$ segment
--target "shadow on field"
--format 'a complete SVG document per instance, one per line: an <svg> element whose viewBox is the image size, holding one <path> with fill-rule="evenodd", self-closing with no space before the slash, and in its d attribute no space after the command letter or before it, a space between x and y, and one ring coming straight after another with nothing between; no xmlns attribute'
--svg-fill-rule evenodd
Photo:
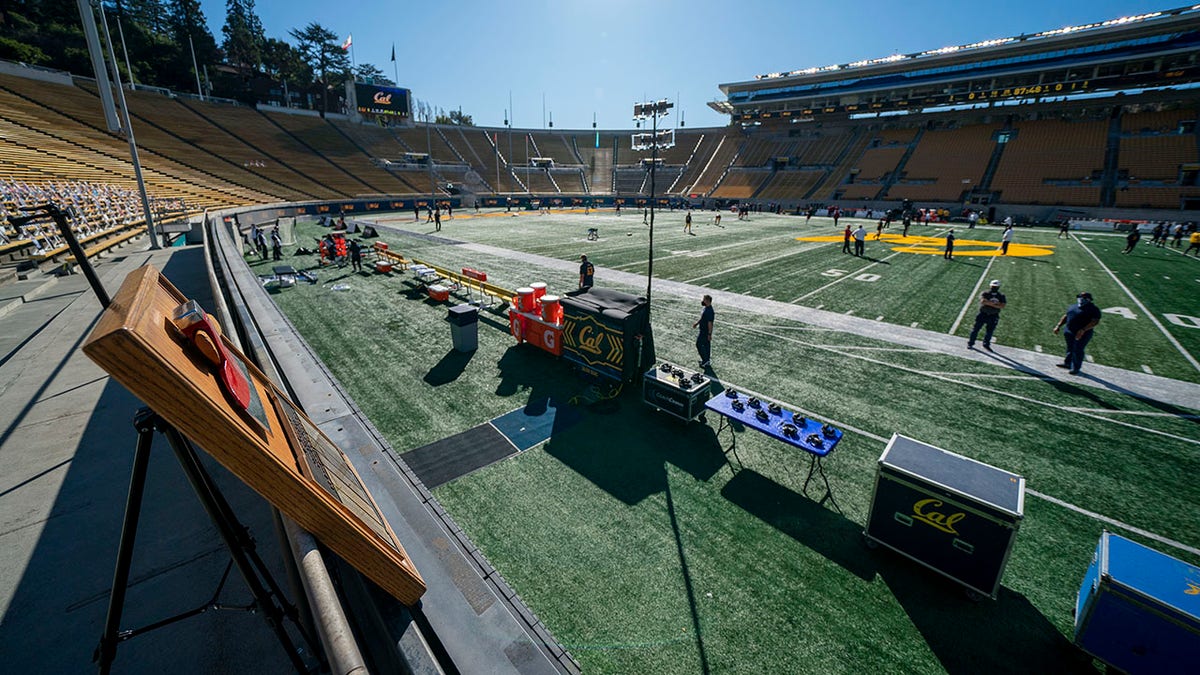
<svg viewBox="0 0 1200 675"><path fill-rule="evenodd" d="M427 372L423 379L428 384L435 387L455 381L463 372L475 353L474 351L466 353L451 349L442 358L436 365Z"/></svg>
<svg viewBox="0 0 1200 675"><path fill-rule="evenodd" d="M1037 376L1045 383L1063 393L1090 400L1096 407L1108 410L1122 410L1121 407L1099 397L1090 387L1080 386L1062 379L1062 371L1047 373L1003 355L993 352L980 352L993 359L1019 371ZM1084 371L1080 374L1070 377L1090 380L1101 385L1109 391L1135 398L1160 411L1200 425L1200 418L1195 417L1195 411L1145 397L1122 386Z"/></svg>
<svg viewBox="0 0 1200 675"><path fill-rule="evenodd" d="M685 424L642 405L638 397L626 395L619 398L620 406L613 414L603 415L587 412L579 422L561 434L556 434L545 447L545 451L616 498L628 504L635 504L667 489L666 463L672 464L698 480L707 481L727 464L713 429L705 424Z"/></svg>
<svg viewBox="0 0 1200 675"><path fill-rule="evenodd" d="M871 555L877 559L879 574L923 637L926 643L948 673L977 673L983 668L989 672L1036 673L1094 673L1090 658L1077 649L1023 595L1002 586L996 601L970 602L963 588L916 564L890 552L879 550Z"/></svg>
<svg viewBox="0 0 1200 675"><path fill-rule="evenodd" d="M863 580L872 582L877 572L873 559L862 543L862 526L802 495L797 493L750 469L741 469L722 489L722 495L728 500Z"/></svg>

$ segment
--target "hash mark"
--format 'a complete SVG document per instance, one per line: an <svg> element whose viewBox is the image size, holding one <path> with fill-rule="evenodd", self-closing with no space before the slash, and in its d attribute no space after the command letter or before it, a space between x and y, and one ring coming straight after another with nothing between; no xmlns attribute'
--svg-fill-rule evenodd
<svg viewBox="0 0 1200 675"><path fill-rule="evenodd" d="M1145 373L1153 375L1154 374L1150 366L1143 364L1141 367L1142 369Z"/></svg>
<svg viewBox="0 0 1200 675"><path fill-rule="evenodd" d="M1035 352L1039 353L1043 353L1043 349L1042 345L1038 344L1039 345L1034 345Z"/></svg>

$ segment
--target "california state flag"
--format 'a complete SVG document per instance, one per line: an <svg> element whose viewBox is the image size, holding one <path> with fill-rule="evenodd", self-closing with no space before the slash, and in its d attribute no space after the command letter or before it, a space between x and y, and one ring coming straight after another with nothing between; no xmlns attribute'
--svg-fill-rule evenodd
<svg viewBox="0 0 1200 675"><path fill-rule="evenodd" d="M348 34L347 38L341 48L345 51L349 50L352 44L352 34Z"/></svg>

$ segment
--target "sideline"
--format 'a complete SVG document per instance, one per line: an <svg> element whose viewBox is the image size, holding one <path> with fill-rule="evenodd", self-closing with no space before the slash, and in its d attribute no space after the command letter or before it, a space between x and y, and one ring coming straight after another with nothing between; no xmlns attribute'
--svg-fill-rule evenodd
<svg viewBox="0 0 1200 675"><path fill-rule="evenodd" d="M1200 549L1191 546L1090 510L1078 506L1030 488L1027 483L1025 493L1073 512L1098 521L1142 536L1162 544L1185 551L1193 555L1200 556ZM877 434L844 424L837 420L823 416L788 402L778 400L760 393L727 382L728 385L764 401L775 403L801 413L807 417L831 424L845 430L886 445L889 440Z"/></svg>

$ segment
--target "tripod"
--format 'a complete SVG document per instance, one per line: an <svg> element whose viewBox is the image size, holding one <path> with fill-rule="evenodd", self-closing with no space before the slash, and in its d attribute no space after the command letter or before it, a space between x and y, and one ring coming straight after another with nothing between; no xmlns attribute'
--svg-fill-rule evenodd
<svg viewBox="0 0 1200 675"><path fill-rule="evenodd" d="M213 609L261 612L298 673L309 672L284 625L285 618L292 622L309 645L316 644L300 621L296 607L288 602L255 549L255 544L248 531L236 518L230 506L201 462L193 446L172 426L147 407L135 413L134 424L137 431L137 441L113 581L103 634L93 656L101 674L109 673L121 642ZM119 627L123 611L153 438L156 432L165 436L189 482L224 541L232 558L210 600L198 607L142 627L122 631ZM235 564L254 597L254 602L246 606L227 606L216 602Z"/></svg>

